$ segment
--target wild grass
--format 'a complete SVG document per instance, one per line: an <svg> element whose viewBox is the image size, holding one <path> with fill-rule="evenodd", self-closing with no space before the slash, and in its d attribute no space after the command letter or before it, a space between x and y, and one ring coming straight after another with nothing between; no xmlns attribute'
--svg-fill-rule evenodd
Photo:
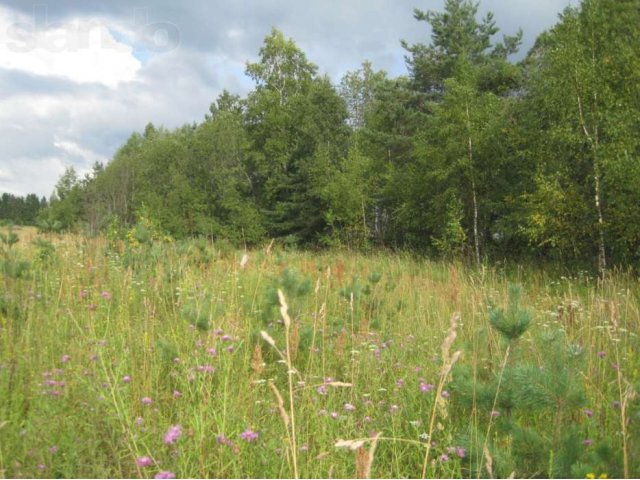
<svg viewBox="0 0 640 480"><path fill-rule="evenodd" d="M636 277L617 271L601 282L584 273L567 279L530 268L468 267L461 264L428 261L401 254L311 253L268 248L246 252L204 242L127 244L68 235L22 238L2 260L30 262L24 276L4 270L0 294L0 476L7 477L291 477L381 477L640 476L638 460L638 330L640 319L640 289ZM490 313L501 308L508 313L511 284L523 287L518 307L531 312L531 323L518 340L508 341L490 324Z"/></svg>

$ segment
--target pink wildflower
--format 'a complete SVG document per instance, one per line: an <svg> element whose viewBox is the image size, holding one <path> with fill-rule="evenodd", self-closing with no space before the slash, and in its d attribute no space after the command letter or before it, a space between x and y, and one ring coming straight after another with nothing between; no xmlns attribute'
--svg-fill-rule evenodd
<svg viewBox="0 0 640 480"><path fill-rule="evenodd" d="M155 475L153 479L175 479L176 477L175 473L174 473L170 471L161 471Z"/></svg>
<svg viewBox="0 0 640 480"><path fill-rule="evenodd" d="M136 461L137 466L142 467L147 467L152 465L153 463L152 459L147 456L144 456L137 458Z"/></svg>
<svg viewBox="0 0 640 480"><path fill-rule="evenodd" d="M179 425L172 425L168 430L164 436L164 443L167 444L173 444L182 434L181 426Z"/></svg>
<svg viewBox="0 0 640 480"><path fill-rule="evenodd" d="M255 441L258 437L258 433L253 431L249 428L248 427L245 431L240 434L240 437L244 440L248 442L250 442Z"/></svg>

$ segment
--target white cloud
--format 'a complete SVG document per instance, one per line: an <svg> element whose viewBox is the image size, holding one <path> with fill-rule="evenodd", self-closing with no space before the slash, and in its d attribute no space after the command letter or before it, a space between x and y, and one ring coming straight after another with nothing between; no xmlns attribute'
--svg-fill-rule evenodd
<svg viewBox="0 0 640 480"><path fill-rule="evenodd" d="M45 25L36 25L34 20L24 15L18 15L0 7L0 67L27 72L39 75L63 77L79 83L99 83L113 88L124 82L128 82L134 79L141 66L140 62L134 57L132 47L115 39L110 30L107 21L95 18L75 18L64 22Z"/></svg>
<svg viewBox="0 0 640 480"><path fill-rule="evenodd" d="M57 180L64 170L67 165L65 161L58 157L45 157L36 159L26 158L17 158L4 162L2 172L0 176L0 191L23 196L29 193L35 193L41 196L49 197Z"/></svg>

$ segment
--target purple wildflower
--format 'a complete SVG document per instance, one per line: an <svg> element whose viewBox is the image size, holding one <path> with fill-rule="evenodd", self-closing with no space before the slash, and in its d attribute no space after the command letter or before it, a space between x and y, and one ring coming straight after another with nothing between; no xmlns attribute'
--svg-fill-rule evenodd
<svg viewBox="0 0 640 480"><path fill-rule="evenodd" d="M320 385L316 390L318 394L322 395L326 395L327 394L327 390L325 386L326 385Z"/></svg>
<svg viewBox="0 0 640 480"><path fill-rule="evenodd" d="M395 404L392 404L389 409L390 413L393 414L399 411L399 406Z"/></svg>
<svg viewBox="0 0 640 480"><path fill-rule="evenodd" d="M612 402L612 407L617 409L621 407L621 402L617 400L616 400Z"/></svg>
<svg viewBox="0 0 640 480"><path fill-rule="evenodd" d="M597 352L597 356L600 358L604 358L606 356L606 352L602 351L598 351L600 352Z"/></svg>
<svg viewBox="0 0 640 480"><path fill-rule="evenodd" d="M240 438L248 442L256 441L258 437L258 433L253 431L249 428L248 427L245 431L240 434Z"/></svg>
<svg viewBox="0 0 640 480"><path fill-rule="evenodd" d="M66 354L64 355L63 355L61 359L62 363L66 363L70 361L71 358L70 355Z"/></svg>
<svg viewBox="0 0 640 480"><path fill-rule="evenodd" d="M174 473L170 471L161 471L155 475L153 479L175 479L176 477L175 473Z"/></svg>
<svg viewBox="0 0 640 480"><path fill-rule="evenodd" d="M593 415L593 411L590 409L584 409L583 411L585 415L589 418L591 418Z"/></svg>
<svg viewBox="0 0 640 480"><path fill-rule="evenodd" d="M182 393L180 391L176 390L174 390L173 394L173 398L176 399L180 398L182 395Z"/></svg>
<svg viewBox="0 0 640 480"><path fill-rule="evenodd" d="M58 449L58 448L55 444L48 449L49 453L53 455L57 453Z"/></svg>
<svg viewBox="0 0 640 480"><path fill-rule="evenodd" d="M168 445L174 443L182 434L181 426L179 425L172 425L165 434L164 437L164 443Z"/></svg>
<svg viewBox="0 0 640 480"><path fill-rule="evenodd" d="M137 417L135 421L136 425L140 426L144 424L144 418L139 416L140 417Z"/></svg>
<svg viewBox="0 0 640 480"><path fill-rule="evenodd" d="M442 390L441 396L444 398L448 398L450 397L450 393L446 390L444 390L443 392Z"/></svg>
<svg viewBox="0 0 640 480"><path fill-rule="evenodd" d="M584 439L586 440L582 440L584 441L582 442L584 446L591 446L593 443L594 442L590 439Z"/></svg>
<svg viewBox="0 0 640 480"><path fill-rule="evenodd" d="M226 334L221 337L222 342L223 341L231 341L232 339L230 335Z"/></svg>
<svg viewBox="0 0 640 480"><path fill-rule="evenodd" d="M491 417L495 418L499 416L500 414L500 412L495 410L492 410L491 413Z"/></svg>
<svg viewBox="0 0 640 480"><path fill-rule="evenodd" d="M334 412L331 413L331 418L335 420L336 419L338 419L339 415L338 413L334 411Z"/></svg>
<svg viewBox="0 0 640 480"><path fill-rule="evenodd" d="M108 291L104 291L100 294L102 298L106 300L110 300L112 297L111 293L108 292Z"/></svg>
<svg viewBox="0 0 640 480"><path fill-rule="evenodd" d="M150 397L143 397L141 400L142 404L147 405L153 404L151 403L153 402L152 399Z"/></svg>
<svg viewBox="0 0 640 480"><path fill-rule="evenodd" d="M449 460L449 456L446 454L442 454L439 458L441 462L447 462Z"/></svg>
<svg viewBox="0 0 640 480"><path fill-rule="evenodd" d="M455 451L456 455L460 458L464 458L466 455L466 450L462 447L456 447Z"/></svg>
<svg viewBox="0 0 640 480"><path fill-rule="evenodd" d="M207 354L213 357L215 357L217 354L217 350L214 348L208 348L206 351Z"/></svg>
<svg viewBox="0 0 640 480"><path fill-rule="evenodd" d="M426 393L427 393L434 389L436 387L432 384L428 384L424 382L420 382L420 386L419 387L421 392Z"/></svg>
<svg viewBox="0 0 640 480"><path fill-rule="evenodd" d="M396 385L397 388L403 388L405 383L406 382L402 379L398 379L400 380L397 380Z"/></svg>
<svg viewBox="0 0 640 480"><path fill-rule="evenodd" d="M147 456L143 456L136 459L136 465L140 467L147 467L152 465L153 463L152 459Z"/></svg>
<svg viewBox="0 0 640 480"><path fill-rule="evenodd" d="M344 410L347 411L354 411L356 408L353 404L349 403L345 403L344 406Z"/></svg>
<svg viewBox="0 0 640 480"><path fill-rule="evenodd" d="M125 375L123 378L123 382L127 384L131 382L131 377L129 375Z"/></svg>

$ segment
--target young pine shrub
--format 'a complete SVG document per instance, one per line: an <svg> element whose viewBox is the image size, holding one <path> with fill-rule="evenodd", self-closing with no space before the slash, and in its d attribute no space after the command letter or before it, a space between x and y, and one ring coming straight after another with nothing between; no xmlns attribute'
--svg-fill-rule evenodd
<svg viewBox="0 0 640 480"><path fill-rule="evenodd" d="M468 474L472 476L487 476L488 471L487 457L492 458L491 475L506 476L514 472L519 477L570 477L578 463L587 459L587 431L582 422L585 395L580 368L583 353L580 349L570 348L563 332L559 330L528 336L526 344L521 338L532 326L533 314L521 306L521 287L512 285L508 291L507 308L491 306L488 316L490 325L499 333L506 346L502 360L499 364L490 364L488 370L479 374L466 365L457 368L449 388L452 393L453 405L460 415L477 418L462 435L468 442L471 438L470 452L489 452L488 456L481 453L469 455ZM532 351L538 353L533 357L528 353Z"/></svg>

